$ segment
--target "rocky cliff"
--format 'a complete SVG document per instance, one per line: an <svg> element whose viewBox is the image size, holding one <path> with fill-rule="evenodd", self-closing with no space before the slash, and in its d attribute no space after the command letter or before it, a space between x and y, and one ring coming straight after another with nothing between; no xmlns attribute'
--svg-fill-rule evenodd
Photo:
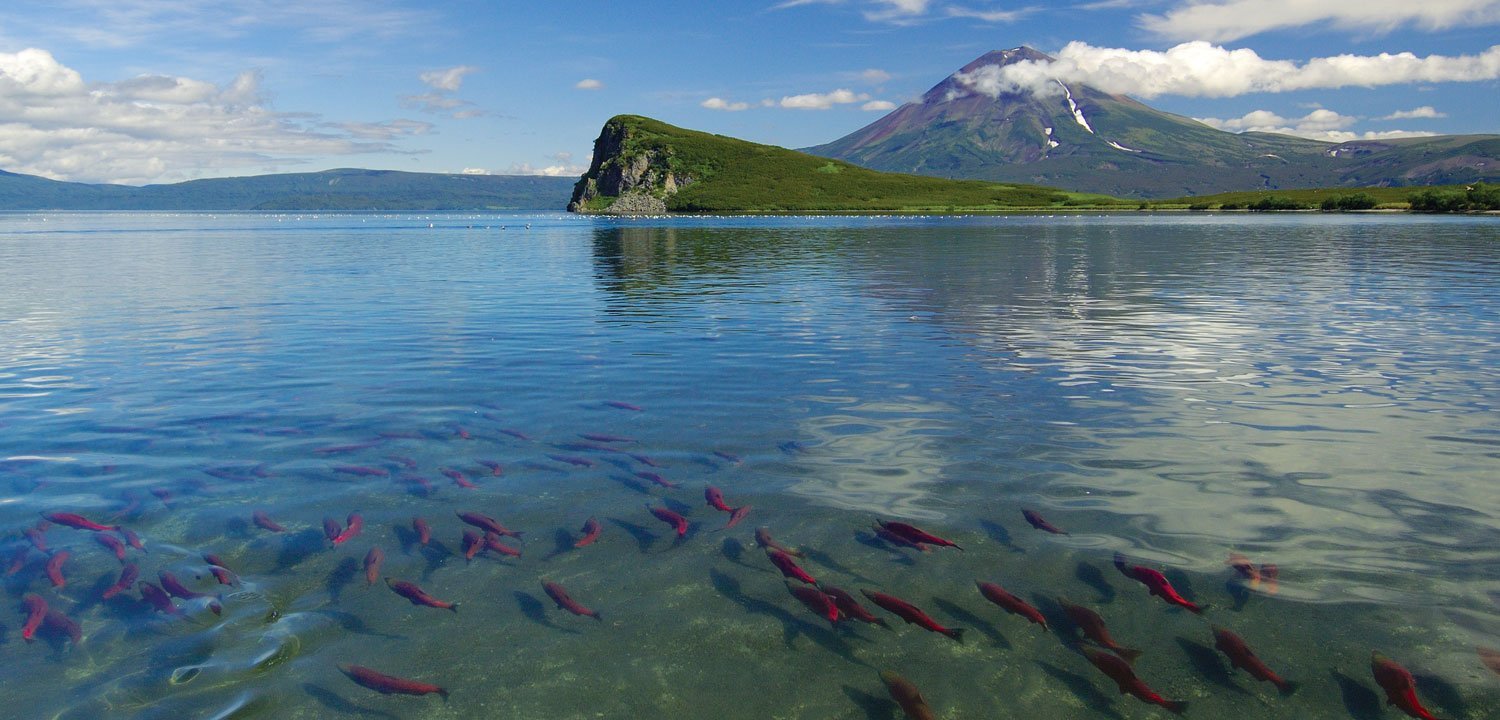
<svg viewBox="0 0 1500 720"><path fill-rule="evenodd" d="M693 182L695 178L674 166L675 155L673 148L642 132L631 116L618 116L607 122L596 140L590 168L574 187L573 194L567 208L569 212L612 214L663 214L667 212L667 200L679 190Z"/></svg>

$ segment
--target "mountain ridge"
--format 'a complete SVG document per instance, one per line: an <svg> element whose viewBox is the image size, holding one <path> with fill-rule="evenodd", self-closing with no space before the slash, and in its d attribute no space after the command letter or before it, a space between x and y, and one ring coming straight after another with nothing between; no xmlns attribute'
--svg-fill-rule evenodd
<svg viewBox="0 0 1500 720"><path fill-rule="evenodd" d="M1162 198L1233 191L1317 187L1358 187L1392 185L1428 185L1500 181L1500 135L1456 135L1333 143L1271 133L1230 133L1188 118L1157 110L1130 97L1105 93L1085 84L1057 82L1060 92L1055 96L1026 91L985 94L966 81L991 66L1050 61L1051 57L1027 47L988 52L933 86L923 96L836 140L802 151L884 171L1006 182L1022 182L1125 197Z"/></svg>

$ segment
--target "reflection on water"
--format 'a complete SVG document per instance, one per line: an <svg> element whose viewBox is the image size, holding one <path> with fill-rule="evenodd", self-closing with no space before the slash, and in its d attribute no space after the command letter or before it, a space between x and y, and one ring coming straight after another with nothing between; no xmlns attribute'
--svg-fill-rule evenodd
<svg viewBox="0 0 1500 720"><path fill-rule="evenodd" d="M0 217L0 387L0 554L9 609L0 614L0 701L38 717L703 717L890 717L878 670L897 669L948 717L1148 717L1160 712L1123 697L1077 653L978 598L974 579L997 580L1050 615L1059 637L1070 636L1056 598L1091 604L1142 657L1137 672L1203 717L1364 717L1382 713L1367 663L1375 647L1417 671L1420 693L1442 718L1500 715L1500 681L1478 664L1473 645L1500 646L1500 478L1498 231L1492 220L1386 217L589 220L557 218L78 215ZM807 551L807 568L829 584L889 591L971 631L964 646L916 629L830 628L795 601L750 538L756 525ZM137 531L149 552L128 550L144 581L170 570L200 592L223 593L221 617L198 599L163 617L132 592L102 600L122 564L84 531L47 527L49 551L67 550L66 586L52 588L30 536L42 511L74 511ZM1115 550L1155 567L1304 689L1284 699L1220 664L1204 619L1164 606L1111 566ZM527 533L521 558L463 557L461 511L483 511ZM451 699L386 697L352 684L336 667L351 662L446 686ZM868 532L875 517L911 519L967 548L926 554L887 547ZM457 614L414 606L367 579L359 562L372 546L385 550L383 575L409 579L462 606ZM49 632L30 644L19 637L28 592L83 624L81 645ZM1276 588L1236 581L1224 562L1232 551L1281 568ZM736 530L699 498L709 483L752 512ZM540 581L557 581L607 622L557 612ZM364 533L335 548L321 524L361 514ZM694 529L682 540L642 507L647 503L686 514ZM1021 521L1020 508L1034 508L1072 534L1043 535ZM219 588L201 558L207 551L232 567L239 584ZM574 549L576 530L591 516L605 528L597 544ZM273 534L250 520L258 508L288 528ZM417 542L413 515L432 523L433 542Z"/></svg>

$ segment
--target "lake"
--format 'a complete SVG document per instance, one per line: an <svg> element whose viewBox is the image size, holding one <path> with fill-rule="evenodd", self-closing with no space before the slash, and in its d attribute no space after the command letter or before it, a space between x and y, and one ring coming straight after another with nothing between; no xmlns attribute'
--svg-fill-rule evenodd
<svg viewBox="0 0 1500 720"><path fill-rule="evenodd" d="M1141 651L1133 672L1193 718L1399 718L1370 672L1374 649L1415 673L1419 699L1443 719L1500 717L1500 681L1475 650L1500 645L1500 224L1495 218L1298 215L1136 215L1071 217L594 219L560 216L198 215L0 214L0 559L6 568L0 626L0 704L23 718L902 718L879 675L892 670L917 686L940 718L1155 718L1170 713L1121 693L1090 661L1063 601L1097 611L1118 643ZM964 634L961 644L864 601L889 627L821 617L799 600L754 536L763 526L823 585L896 595ZM1295 692L1256 680L1215 649L1214 626L1235 631ZM466 560L462 512L483 514L524 535ZM350 664L444 688L448 697L379 694L339 669ZM876 537L875 521L903 521L962 546L918 549ZM1041 611L1047 630L981 597L975 581L994 582ZM1158 569L1200 614L1152 596L1136 568ZM56 512L133 531L144 549L113 544ZM457 612L411 603L384 580L414 582ZM556 582L599 619L561 611L542 584ZM159 608L142 595L175 578L189 597ZM747 513L737 525L704 501L709 485ZM690 523L684 537L647 508L676 512ZM24 636L37 599L56 614ZM1033 529L1022 513L1029 509L1068 534ZM128 562L140 577L104 599ZM596 542L575 548L590 517L600 526ZM229 570L217 582L205 553ZM366 578L371 548L385 558ZM432 529L424 546L412 519Z"/></svg>

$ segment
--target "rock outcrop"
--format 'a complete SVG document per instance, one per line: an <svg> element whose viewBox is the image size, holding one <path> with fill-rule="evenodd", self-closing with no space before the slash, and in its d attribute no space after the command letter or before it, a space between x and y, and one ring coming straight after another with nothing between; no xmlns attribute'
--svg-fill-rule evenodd
<svg viewBox="0 0 1500 720"><path fill-rule="evenodd" d="M694 181L692 177L674 170L672 147L651 142L634 131L631 116L620 116L608 120L595 142L593 157L589 171L577 182L567 208L568 212L610 214L663 214L668 211L667 200L679 190Z"/></svg>

